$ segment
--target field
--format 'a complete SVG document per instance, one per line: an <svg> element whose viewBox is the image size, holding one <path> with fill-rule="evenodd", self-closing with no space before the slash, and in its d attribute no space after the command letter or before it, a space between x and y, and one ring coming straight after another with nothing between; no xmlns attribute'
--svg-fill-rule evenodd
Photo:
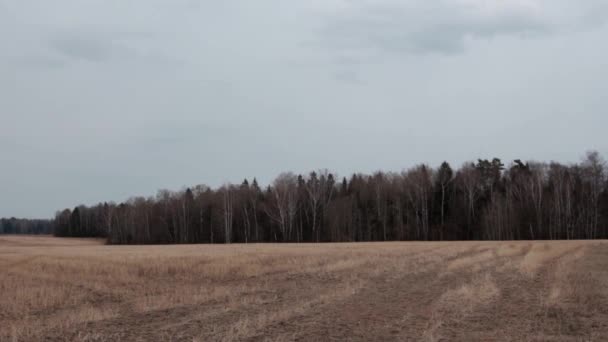
<svg viewBox="0 0 608 342"><path fill-rule="evenodd" d="M436 242L335 244L181 245L165 246L107 246L96 240L17 236L0 236L0 341L292 341L363 340L462 341L599 341L608 340L608 243L604 241L524 242Z"/></svg>

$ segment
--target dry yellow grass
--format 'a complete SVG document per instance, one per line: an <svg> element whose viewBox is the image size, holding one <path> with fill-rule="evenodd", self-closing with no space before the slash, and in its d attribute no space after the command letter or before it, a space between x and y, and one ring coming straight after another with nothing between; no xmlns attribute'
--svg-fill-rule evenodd
<svg viewBox="0 0 608 342"><path fill-rule="evenodd" d="M561 241L557 242L544 242L535 244L522 260L520 266L521 271L529 275L534 275L537 270L547 263L571 252L581 246L578 244L565 241Z"/></svg>
<svg viewBox="0 0 608 342"><path fill-rule="evenodd" d="M602 266L608 256L605 242L499 242L315 244L296 244L132 246L107 246L96 240L43 237L0 236L0 341L66 340L71 341L142 341L341 340L421 340L487 340L550 339L557 340L602 339L607 336L606 288L608 277ZM591 317L568 324L571 315L584 314ZM513 310L519 310L519 316L513 316Z"/></svg>

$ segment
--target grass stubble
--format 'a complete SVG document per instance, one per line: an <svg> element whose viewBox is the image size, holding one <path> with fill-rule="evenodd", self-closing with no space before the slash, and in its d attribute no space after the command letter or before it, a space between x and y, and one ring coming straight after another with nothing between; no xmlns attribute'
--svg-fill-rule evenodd
<svg viewBox="0 0 608 342"><path fill-rule="evenodd" d="M0 236L0 341L85 341L148 340L171 341L314 340L334 338L356 340L549 340L570 341L607 339L608 272L604 269L608 256L604 241L516 242L409 242L342 244L283 244L135 246L105 246L98 240L19 236Z"/></svg>

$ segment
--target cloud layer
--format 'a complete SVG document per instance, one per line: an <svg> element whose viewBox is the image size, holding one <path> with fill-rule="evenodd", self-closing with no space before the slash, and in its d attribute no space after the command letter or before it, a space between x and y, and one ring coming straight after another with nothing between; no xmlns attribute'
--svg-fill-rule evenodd
<svg viewBox="0 0 608 342"><path fill-rule="evenodd" d="M503 36L513 36L521 38L532 38L540 35L564 33L591 28L604 23L607 12L606 3L599 1L587 1L574 4L570 1L525 0L507 1L475 0L445 0L435 1L413 0L405 1L381 0L379 1L355 1L347 2L328 23L323 32L325 45L345 50L373 50L377 52L422 54L427 53L453 54L463 52L468 42L473 40L497 38Z"/></svg>
<svg viewBox="0 0 608 342"><path fill-rule="evenodd" d="M605 81L608 77L607 15L605 1L527 0L483 0L398 1L394 0L228 1L93 0L21 1L0 0L0 200L0 216L51 216L55 209L107 200L121 201L132 195L153 195L158 188L175 188L204 182L212 186L256 176L263 184L282 171L304 172L316 168L331 168L344 177L355 171L398 170L422 161L437 165L445 159L455 164L479 157L556 159L570 162L590 148L608 152L603 130L608 123Z"/></svg>

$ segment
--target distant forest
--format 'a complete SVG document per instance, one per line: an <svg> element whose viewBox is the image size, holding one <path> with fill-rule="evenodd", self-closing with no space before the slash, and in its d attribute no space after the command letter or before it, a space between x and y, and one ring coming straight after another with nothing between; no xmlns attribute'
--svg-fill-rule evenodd
<svg viewBox="0 0 608 342"><path fill-rule="evenodd" d="M49 220L17 219L19 218L4 218L0 219L0 234L52 234L54 230L53 227L53 221Z"/></svg>
<svg viewBox="0 0 608 342"><path fill-rule="evenodd" d="M162 190L153 198L135 197L123 203L102 203L92 207L82 206L58 212L53 222L56 236L92 237L97 236L107 237L109 244L235 243L266 242L327 242L417 240L509 240L532 239L595 239L608 237L608 193L606 164L598 152L589 152L580 163L569 165L554 163L524 162L516 160L506 167L500 159L484 160L465 164L455 171L446 161L435 169L423 164L399 173L378 172L371 175L355 174L348 178L337 179L330 171L323 170L303 175L281 173L267 188L261 188L255 179L237 184L227 184L214 190L202 184L178 192Z"/></svg>

